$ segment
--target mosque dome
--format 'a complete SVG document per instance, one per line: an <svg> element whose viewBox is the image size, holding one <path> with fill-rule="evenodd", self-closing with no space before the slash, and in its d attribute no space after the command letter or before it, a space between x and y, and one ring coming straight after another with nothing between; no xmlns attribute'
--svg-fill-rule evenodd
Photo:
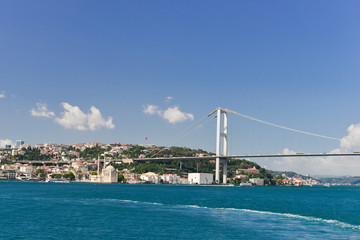
<svg viewBox="0 0 360 240"><path fill-rule="evenodd" d="M106 167L105 170L110 171L116 171L114 167L110 165Z"/></svg>

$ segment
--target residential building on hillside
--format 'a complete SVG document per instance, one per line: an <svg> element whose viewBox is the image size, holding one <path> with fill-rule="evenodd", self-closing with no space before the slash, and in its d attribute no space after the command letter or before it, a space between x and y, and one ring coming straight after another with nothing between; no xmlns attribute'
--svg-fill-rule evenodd
<svg viewBox="0 0 360 240"><path fill-rule="evenodd" d="M241 172L248 173L259 174L260 172L260 170L259 170L254 167L253 168L243 169L238 169L236 170L236 174L238 174L243 173Z"/></svg>

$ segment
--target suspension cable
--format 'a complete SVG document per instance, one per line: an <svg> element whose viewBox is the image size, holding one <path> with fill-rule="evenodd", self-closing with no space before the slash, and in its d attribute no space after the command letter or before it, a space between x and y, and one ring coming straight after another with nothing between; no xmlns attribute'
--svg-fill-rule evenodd
<svg viewBox="0 0 360 240"><path fill-rule="evenodd" d="M175 143L184 137L192 133L191 129L192 130L198 128L201 126L201 122L206 118L209 117L206 115L200 119L192 124L188 127L186 128L182 131L175 135L176 136L171 137L164 142L166 143L170 143L174 144ZM161 149L163 150L159 151L149 157L151 158L157 155L165 150L166 149ZM205 125L209 120L202 124ZM156 150L154 150L150 152L150 154L155 151ZM176 140L175 142L173 141Z"/></svg>
<svg viewBox="0 0 360 240"><path fill-rule="evenodd" d="M291 128L283 126L265 121L259 119L243 114L231 110L225 109L222 111L226 111L234 114L247 119L252 120L257 122L275 127L276 127L290 131L291 131L304 134L313 136L318 137L334 140L336 140L340 141L341 139L333 137L322 135L304 131Z"/></svg>

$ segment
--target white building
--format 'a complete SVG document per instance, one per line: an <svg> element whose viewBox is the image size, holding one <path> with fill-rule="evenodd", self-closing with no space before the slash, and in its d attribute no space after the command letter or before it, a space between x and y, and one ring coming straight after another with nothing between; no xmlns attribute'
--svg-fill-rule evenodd
<svg viewBox="0 0 360 240"><path fill-rule="evenodd" d="M180 178L180 184L189 184L188 178Z"/></svg>
<svg viewBox="0 0 360 240"><path fill-rule="evenodd" d="M110 165L103 169L102 174L102 182L107 183L113 183L118 182L118 173L114 167Z"/></svg>
<svg viewBox="0 0 360 240"><path fill-rule="evenodd" d="M255 178L252 178L248 180L255 185L259 186L263 186L264 184L264 179Z"/></svg>
<svg viewBox="0 0 360 240"><path fill-rule="evenodd" d="M23 164L25 165L20 166L20 172L24 173L29 174L33 171L33 166L27 164Z"/></svg>
<svg viewBox="0 0 360 240"><path fill-rule="evenodd" d="M133 159L127 158L125 158L121 160L123 163L133 163Z"/></svg>
<svg viewBox="0 0 360 240"><path fill-rule="evenodd" d="M177 176L177 174L164 174L160 176L161 180L164 182L166 182L172 184L179 184L180 182L180 176Z"/></svg>
<svg viewBox="0 0 360 240"><path fill-rule="evenodd" d="M159 183L159 179L158 174L157 174L153 172L147 172L149 173L142 174L140 177L141 180L147 181L155 183Z"/></svg>
<svg viewBox="0 0 360 240"><path fill-rule="evenodd" d="M29 178L33 177L32 176L33 168L34 170L33 166L26 164L21 166L20 167L20 172L22 173Z"/></svg>
<svg viewBox="0 0 360 240"><path fill-rule="evenodd" d="M189 173L188 176L188 180L190 184L202 184L200 185L212 184L213 182L213 174L207 173Z"/></svg>
<svg viewBox="0 0 360 240"><path fill-rule="evenodd" d="M102 173L98 175L91 175L91 182L108 183L114 183L118 182L118 173L113 166L110 165L108 166L102 170Z"/></svg>

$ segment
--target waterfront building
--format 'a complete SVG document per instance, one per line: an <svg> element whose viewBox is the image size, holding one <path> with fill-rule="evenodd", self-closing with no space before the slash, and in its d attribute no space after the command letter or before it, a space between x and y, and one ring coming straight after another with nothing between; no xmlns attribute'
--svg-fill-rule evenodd
<svg viewBox="0 0 360 240"><path fill-rule="evenodd" d="M108 166L102 170L101 174L95 175L91 175L91 182L108 183L114 183L118 182L118 173L113 166L110 165Z"/></svg>
<svg viewBox="0 0 360 240"><path fill-rule="evenodd" d="M0 170L0 180L5 180L8 178L3 174L3 170Z"/></svg>
<svg viewBox="0 0 360 240"><path fill-rule="evenodd" d="M302 186L303 185L303 181L301 177L297 177L299 178L294 178L293 181L292 180L294 186Z"/></svg>
<svg viewBox="0 0 360 240"><path fill-rule="evenodd" d="M255 185L259 186L263 186L264 184L264 179L256 178L252 178L248 180Z"/></svg>
<svg viewBox="0 0 360 240"><path fill-rule="evenodd" d="M188 178L180 178L180 184L189 184Z"/></svg>
<svg viewBox="0 0 360 240"><path fill-rule="evenodd" d="M200 185L212 184L213 182L213 174L205 173L189 173L188 176L188 180L190 184L202 184Z"/></svg>
<svg viewBox="0 0 360 240"><path fill-rule="evenodd" d="M160 176L160 179L164 182L172 184L179 184L180 182L180 176L177 176L177 174L164 174Z"/></svg>
<svg viewBox="0 0 360 240"><path fill-rule="evenodd" d="M281 185L285 185L288 186L292 185L292 183L290 179L282 179L281 181Z"/></svg>
<svg viewBox="0 0 360 240"><path fill-rule="evenodd" d="M123 175L125 179L139 179L140 177L140 175L139 174L126 172L126 174L124 171Z"/></svg>
<svg viewBox="0 0 360 240"><path fill-rule="evenodd" d="M28 164L23 164L25 165L21 165L20 168L20 172L21 172L27 175L31 175L32 172L34 168L32 168L34 167Z"/></svg>
<svg viewBox="0 0 360 240"><path fill-rule="evenodd" d="M9 180L15 180L16 176L16 170L14 169L6 169L8 170L3 170L3 175Z"/></svg>
<svg viewBox="0 0 360 240"><path fill-rule="evenodd" d="M158 174L157 174L153 172L147 172L149 173L142 174L140 177L141 180L147 181L155 183L159 183L159 178Z"/></svg>
<svg viewBox="0 0 360 240"><path fill-rule="evenodd" d="M103 169L102 172L102 182L109 183L113 183L118 182L118 173L114 167L110 165Z"/></svg>

